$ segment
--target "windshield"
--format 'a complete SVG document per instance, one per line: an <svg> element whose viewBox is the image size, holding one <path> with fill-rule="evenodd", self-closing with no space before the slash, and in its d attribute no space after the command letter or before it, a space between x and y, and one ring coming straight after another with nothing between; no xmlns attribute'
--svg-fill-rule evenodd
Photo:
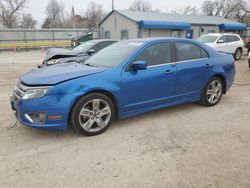
<svg viewBox="0 0 250 188"><path fill-rule="evenodd" d="M87 53L87 52L89 49L90 48L96 43L93 42L85 42L76 47L72 49L73 52L78 53L85 53L83 54Z"/></svg>
<svg viewBox="0 0 250 188"><path fill-rule="evenodd" d="M206 35L204 36L202 36L196 39L198 41L204 43L211 43L215 42L218 37L219 36Z"/></svg>
<svg viewBox="0 0 250 188"><path fill-rule="evenodd" d="M129 41L121 41L123 42L119 42L107 47L96 54L87 60L85 63L91 66L98 67L114 67L123 62L124 58L125 59L131 55L133 51L135 51L138 47L142 45L142 43L141 42Z"/></svg>

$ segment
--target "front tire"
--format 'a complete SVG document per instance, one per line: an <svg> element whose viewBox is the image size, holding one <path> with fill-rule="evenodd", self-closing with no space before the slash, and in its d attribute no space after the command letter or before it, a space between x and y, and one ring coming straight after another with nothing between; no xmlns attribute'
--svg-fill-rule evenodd
<svg viewBox="0 0 250 188"><path fill-rule="evenodd" d="M223 92L223 83L221 79L217 77L214 77L210 79L203 90L201 96L201 101L199 102L205 106L213 106L217 104L220 100L222 96Z"/></svg>
<svg viewBox="0 0 250 188"><path fill-rule="evenodd" d="M238 48L239 49L236 49L234 56L235 60L237 61L241 59L242 55L242 49Z"/></svg>
<svg viewBox="0 0 250 188"><path fill-rule="evenodd" d="M92 93L82 97L77 101L72 110L70 116L70 123L74 128L76 131L88 136L92 136L100 134L107 130L108 128L111 124L114 118L115 111L113 101L105 95L100 93Z"/></svg>

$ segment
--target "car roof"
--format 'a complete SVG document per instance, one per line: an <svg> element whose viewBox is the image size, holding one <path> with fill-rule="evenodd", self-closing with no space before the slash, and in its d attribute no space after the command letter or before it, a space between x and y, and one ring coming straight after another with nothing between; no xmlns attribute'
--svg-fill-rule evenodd
<svg viewBox="0 0 250 188"><path fill-rule="evenodd" d="M170 41L168 42L175 41L181 41L186 42L184 41L191 42L195 42L194 40L190 39L181 38L167 37L158 37L160 38L156 37L158 38L141 38L133 39L125 40L123 41L134 42L147 43L161 41Z"/></svg>
<svg viewBox="0 0 250 188"><path fill-rule="evenodd" d="M230 33L208 33L210 34L201 35L204 36L225 36L223 35L228 36L230 35L231 37L232 35L235 36L240 36L238 34Z"/></svg>
<svg viewBox="0 0 250 188"><path fill-rule="evenodd" d="M94 40L86 41L87 42L95 42L93 43L106 42L107 40L107 42L111 41L109 42L117 42L120 40L112 39L92 39Z"/></svg>

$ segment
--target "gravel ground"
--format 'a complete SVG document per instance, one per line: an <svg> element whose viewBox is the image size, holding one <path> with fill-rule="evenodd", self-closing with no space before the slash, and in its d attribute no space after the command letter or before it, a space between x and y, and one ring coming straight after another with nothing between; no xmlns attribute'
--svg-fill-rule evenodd
<svg viewBox="0 0 250 188"><path fill-rule="evenodd" d="M77 135L71 130L64 132L50 132L33 129L19 124L13 129L9 128L14 120L14 116L9 104L9 97L19 77L40 62L44 55L41 51L33 51L29 52L0 52L0 84L1 88L0 97L0 188L18 187L35 188L45 187L131 187L206 188L246 188L250 187L250 72L248 68L246 56L236 63L237 74L234 86L222 99L217 106L209 108L194 104L187 104L155 111L139 116L122 120L117 120L105 134L94 137L88 137Z"/></svg>

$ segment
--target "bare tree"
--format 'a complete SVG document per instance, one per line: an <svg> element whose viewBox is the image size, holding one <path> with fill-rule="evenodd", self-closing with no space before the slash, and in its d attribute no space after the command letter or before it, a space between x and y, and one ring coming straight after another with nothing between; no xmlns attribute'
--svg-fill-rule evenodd
<svg viewBox="0 0 250 188"><path fill-rule="evenodd" d="M201 10L203 15L212 16L219 16L225 4L225 0L214 0L216 1L211 0L207 0L203 2L201 6Z"/></svg>
<svg viewBox="0 0 250 188"><path fill-rule="evenodd" d="M249 24L250 20L250 5L249 1L243 0L206 0L208 1L204 1L201 7L202 13L203 15L214 16L220 16L231 19L241 22Z"/></svg>
<svg viewBox="0 0 250 188"><path fill-rule="evenodd" d="M64 17L64 5L56 0L50 0L46 8L46 12L47 18L46 18L49 23L49 26L50 28L54 28L59 27L57 28L63 27Z"/></svg>
<svg viewBox="0 0 250 188"><path fill-rule="evenodd" d="M250 2L249 2L245 0L238 0L242 10L249 14L250 14Z"/></svg>
<svg viewBox="0 0 250 188"><path fill-rule="evenodd" d="M144 0L136 0L130 5L129 9L133 11L147 12L152 11L152 6L148 1Z"/></svg>
<svg viewBox="0 0 250 188"><path fill-rule="evenodd" d="M182 13L182 14L187 15L198 15L198 11L196 7L195 6L191 6L189 5L185 7L184 6Z"/></svg>
<svg viewBox="0 0 250 188"><path fill-rule="evenodd" d="M84 28L86 25L86 19L85 17L78 14L76 14L74 7L73 8L72 6L71 13L66 16L64 24L66 28Z"/></svg>
<svg viewBox="0 0 250 188"><path fill-rule="evenodd" d="M20 25L21 28L26 28L31 29L35 28L35 27L37 23L36 19L35 21L31 14L24 14L22 17L22 19Z"/></svg>
<svg viewBox="0 0 250 188"><path fill-rule="evenodd" d="M198 9L195 7L193 7L189 5L188 6L178 9L173 10L170 12L171 14L182 15L198 15L199 13Z"/></svg>
<svg viewBox="0 0 250 188"><path fill-rule="evenodd" d="M8 28L12 28L17 27L17 19L19 15L25 6L26 4L26 0L0 0L0 18L4 26L5 26Z"/></svg>
<svg viewBox="0 0 250 188"><path fill-rule="evenodd" d="M101 4L96 3L94 2L90 2L90 4L89 4L85 13L86 20L87 24L86 26L89 28L94 27L98 27L98 25L103 18L104 16L104 12Z"/></svg>

